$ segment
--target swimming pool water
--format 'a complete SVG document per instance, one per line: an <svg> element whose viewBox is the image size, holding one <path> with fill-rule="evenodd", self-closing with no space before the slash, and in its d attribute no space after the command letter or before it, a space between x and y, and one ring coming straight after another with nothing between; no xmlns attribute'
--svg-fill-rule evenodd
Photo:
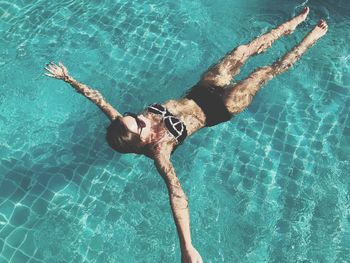
<svg viewBox="0 0 350 263"><path fill-rule="evenodd" d="M178 97L198 80L202 72L235 46L248 41L296 14L306 3L311 9L309 17L291 36L280 39L266 54L250 59L237 79L242 79L256 67L272 63L295 45L323 17L329 22L329 32L291 70L271 81L258 93L249 108L227 123L199 131L174 153L173 163L189 200L193 243L206 262L350 262L350 255L350 88L350 3L346 1L270 1L264 0L230 1L225 0L165 1L101 1L47 0L23 1L0 1L0 262L180 262L180 250L165 185L150 160L139 156L114 153L105 142L104 136L108 121L98 108L62 82L44 77L43 66L49 61L62 61L75 78L97 89L120 111L139 111L148 104Z"/></svg>

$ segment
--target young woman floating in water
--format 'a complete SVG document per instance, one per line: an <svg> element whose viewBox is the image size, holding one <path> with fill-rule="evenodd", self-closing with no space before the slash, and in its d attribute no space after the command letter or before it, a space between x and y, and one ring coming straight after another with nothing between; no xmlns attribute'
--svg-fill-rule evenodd
<svg viewBox="0 0 350 263"><path fill-rule="evenodd" d="M188 199L182 188L170 159L171 155L177 146L183 142L186 137L191 135L202 128L212 126L230 120L232 116L239 113L249 106L254 96L263 84L277 75L286 71L320 38L326 33L328 27L325 21L321 20L314 29L307 34L301 42L279 60L269 66L258 68L245 79L234 85L230 84L233 76L237 75L241 67L249 57L263 52L272 45L275 40L284 35L290 34L302 22L306 19L309 9L305 8L299 15L247 44L239 46L230 52L215 65L205 72L199 82L186 93L182 98L170 100L161 104L151 104L140 115L128 112L121 114L104 99L99 92L79 82L70 76L62 63L56 65L51 62L45 69L49 72L45 75L55 78L61 79L70 84L76 90L94 103L107 115L111 122L108 128L106 138L110 146L115 150L122 153L133 153L142 154L153 159L158 171L165 181L169 194L170 202L180 242L183 263L189 262L193 263L202 262L202 258L191 243Z"/></svg>

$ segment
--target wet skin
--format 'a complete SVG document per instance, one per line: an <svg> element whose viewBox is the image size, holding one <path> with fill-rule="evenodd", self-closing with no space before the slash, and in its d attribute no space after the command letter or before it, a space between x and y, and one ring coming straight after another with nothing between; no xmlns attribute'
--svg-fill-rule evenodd
<svg viewBox="0 0 350 263"><path fill-rule="evenodd" d="M313 44L327 32L328 27L326 22L321 20L315 28L305 36L301 42L279 60L269 66L259 68L250 74L249 77L232 86L224 87L229 84L233 76L239 73L240 68L249 57L264 52L276 40L282 36L291 33L307 16L309 9L305 8L300 14L283 24L245 45L240 46L230 52L216 65L208 70L201 80L202 84L221 86L225 89L224 104L231 114L237 114L247 107L256 93L267 81L289 69ZM153 159L155 166L167 185L171 207L178 233L181 249L181 263L203 263L202 258L192 244L189 219L188 199L176 174L170 158L172 151L172 145L167 142L173 140L170 135L160 142L155 140L153 151L149 156ZM104 99L100 93L77 81L70 76L63 64L56 65L52 63L45 68L49 72L45 75L63 80L68 83L100 108L107 116L112 121L119 117L127 132L139 134L141 141L145 142L156 133L166 129L162 124L159 116L152 116L146 112L135 117L122 115ZM171 100L163 105L184 122L190 135L205 126L205 115L194 101L183 98L179 100ZM140 123L146 125L141 130Z"/></svg>

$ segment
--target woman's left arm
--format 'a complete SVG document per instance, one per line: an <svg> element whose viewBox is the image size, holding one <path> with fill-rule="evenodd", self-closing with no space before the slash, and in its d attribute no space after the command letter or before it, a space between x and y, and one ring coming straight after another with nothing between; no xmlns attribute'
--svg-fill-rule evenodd
<svg viewBox="0 0 350 263"><path fill-rule="evenodd" d="M107 116L112 122L116 117L121 116L121 114L103 98L99 91L93 89L84 84L79 82L69 75L67 69L61 62L57 65L52 62L49 64L47 64L45 68L49 73L45 73L47 76L58 79L61 79L72 86L77 92L83 95L99 107Z"/></svg>

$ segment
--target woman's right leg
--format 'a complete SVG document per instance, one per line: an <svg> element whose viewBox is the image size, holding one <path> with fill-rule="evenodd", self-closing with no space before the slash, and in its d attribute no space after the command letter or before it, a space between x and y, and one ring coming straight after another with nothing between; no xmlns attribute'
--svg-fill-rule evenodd
<svg viewBox="0 0 350 263"><path fill-rule="evenodd" d="M309 33L305 37L301 42L283 57L272 65L260 68L259 68L252 73L245 79L237 84L226 88L224 95L224 103L226 107L231 114L237 114L246 108L251 102L253 97L260 88L264 84L275 76L284 72L290 68L301 56L309 48L320 38L327 32L328 27L325 21L321 20L315 28Z"/></svg>
<svg viewBox="0 0 350 263"><path fill-rule="evenodd" d="M204 73L199 83L203 85L218 86L222 87L229 84L234 76L238 74L241 66L243 65L250 56L258 54L263 52L272 45L272 43L280 37L284 35L290 34L296 27L298 25L305 20L309 12L309 8L305 6L305 8L299 15L284 23L276 28L265 34L255 39L248 44L239 46L230 52L218 63L211 67L208 71Z"/></svg>

